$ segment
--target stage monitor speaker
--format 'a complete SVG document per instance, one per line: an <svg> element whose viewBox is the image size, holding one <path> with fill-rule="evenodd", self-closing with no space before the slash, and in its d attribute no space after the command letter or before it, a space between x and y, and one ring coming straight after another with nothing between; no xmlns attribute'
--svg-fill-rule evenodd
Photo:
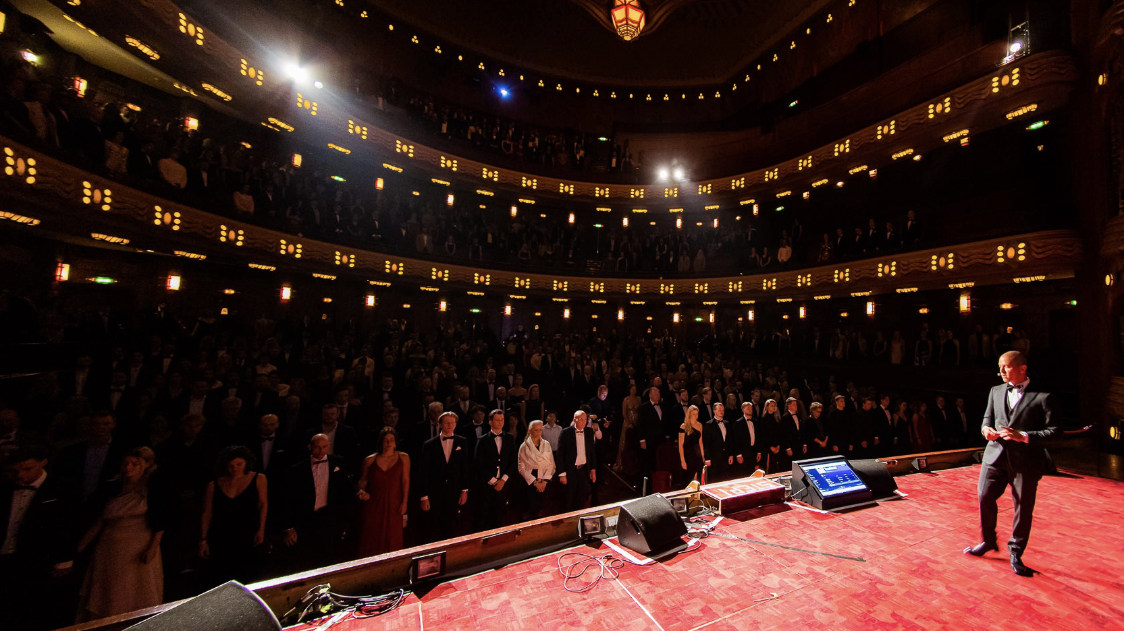
<svg viewBox="0 0 1124 631"><path fill-rule="evenodd" d="M256 594L234 581L230 581L127 629L126 631L281 631L282 627L272 612Z"/></svg>
<svg viewBox="0 0 1124 631"><path fill-rule="evenodd" d="M854 460L850 461L853 470L872 492L872 499L878 500L893 497L898 488L894 479L885 463L875 459L868 459L864 460Z"/></svg>
<svg viewBox="0 0 1124 631"><path fill-rule="evenodd" d="M824 457L797 461L792 462L791 489L792 497L818 509L827 511L854 506L871 501L872 495L870 490L854 470L844 455Z"/></svg>
<svg viewBox="0 0 1124 631"><path fill-rule="evenodd" d="M620 543L625 547L642 554L658 552L682 543L681 537L686 534L687 530L685 525L670 503L663 495L653 494L621 506L617 524L617 535Z"/></svg>

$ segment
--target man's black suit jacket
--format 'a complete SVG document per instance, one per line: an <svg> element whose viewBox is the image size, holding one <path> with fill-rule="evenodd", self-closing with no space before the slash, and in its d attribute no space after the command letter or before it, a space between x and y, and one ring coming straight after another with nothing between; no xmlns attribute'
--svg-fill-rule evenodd
<svg viewBox="0 0 1124 631"><path fill-rule="evenodd" d="M562 430L559 437L559 445L557 450L556 465L559 474L566 474L568 478L572 478L576 471L575 461L577 456L577 437L575 425L569 425ZM597 465L595 443L595 430L588 424L582 435L585 447L586 464L590 470L594 470Z"/></svg>
<svg viewBox="0 0 1124 631"><path fill-rule="evenodd" d="M279 525L282 530L292 528L297 530L299 536L301 530L310 523L315 513L316 493L310 456L305 456L287 469L285 479L285 502L283 519ZM327 456L327 464L329 472L327 505L324 510L328 510L336 523L342 523L350 503L353 491L351 482L342 458L334 454Z"/></svg>
<svg viewBox="0 0 1124 631"><path fill-rule="evenodd" d="M24 515L18 534L15 557L21 560L23 566L39 577L48 574L53 565L73 560L79 532L75 519L77 497L74 488L57 474L49 474L36 492ZM0 490L0 541L6 540L14 489L12 484L5 484Z"/></svg>
<svg viewBox="0 0 1124 631"><path fill-rule="evenodd" d="M493 476L498 479L505 475L511 477L515 475L517 460L517 450L514 437L504 431L501 435L501 448L498 452L494 438L490 433L483 436L476 445L473 472L473 478L477 485L487 485Z"/></svg>
<svg viewBox="0 0 1124 631"><path fill-rule="evenodd" d="M741 455L745 463L752 464L756 462L756 455L760 450L762 435L755 418L747 421L744 415L740 415L728 424L728 430L732 435L727 438L727 447L729 454L736 457ZM753 436L751 436L749 426L750 422L754 423L754 429Z"/></svg>
<svg viewBox="0 0 1124 631"><path fill-rule="evenodd" d="M737 455L738 441L732 422L725 420L726 432L724 439L720 425L720 421L713 419L703 425L702 439L705 452L705 459L710 461L712 466L719 470L723 470L729 467L727 463L729 457Z"/></svg>
<svg viewBox="0 0 1124 631"><path fill-rule="evenodd" d="M451 502L455 504L461 492L469 489L470 471L473 456L469 441L463 436L454 434L452 450L448 462L445 458L440 435L425 441L420 451L418 475L418 497L427 497L432 504L439 504L443 502Z"/></svg>
<svg viewBox="0 0 1124 631"><path fill-rule="evenodd" d="M1001 440L989 441L984 453L983 464L994 465L1005 453L1009 458L1012 467L1017 473L1039 477L1047 471L1048 457L1044 445L1060 431L1052 412L1052 396L1048 393L1035 390L1032 385L1028 385L1021 399L1012 412L1007 412L1006 401L1007 393L1005 383L991 388L981 430L984 426L996 429L1007 427L1028 433L1029 443Z"/></svg>
<svg viewBox="0 0 1124 631"><path fill-rule="evenodd" d="M664 422L656 411L656 407L648 399L638 408L637 425L637 440L647 440L647 450L654 450L661 441L664 434ZM669 415L667 408L660 403L661 411L666 419Z"/></svg>

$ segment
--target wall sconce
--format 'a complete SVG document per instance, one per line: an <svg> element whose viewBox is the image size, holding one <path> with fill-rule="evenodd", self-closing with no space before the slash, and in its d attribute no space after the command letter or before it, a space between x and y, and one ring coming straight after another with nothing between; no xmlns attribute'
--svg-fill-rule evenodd
<svg viewBox="0 0 1124 631"><path fill-rule="evenodd" d="M516 205L512 205L510 209L510 216L514 218L515 217L517 217L518 211L518 209Z"/></svg>
<svg viewBox="0 0 1124 631"><path fill-rule="evenodd" d="M575 214L571 212L568 216L568 223L571 224L571 225L575 223Z"/></svg>
<svg viewBox="0 0 1124 631"><path fill-rule="evenodd" d="M805 319L806 317L806 307L804 306L800 306L799 309L799 318L801 319Z"/></svg>
<svg viewBox="0 0 1124 631"><path fill-rule="evenodd" d="M184 129L187 131L195 131L198 129L199 123L198 119L191 117L185 117L184 122Z"/></svg>
<svg viewBox="0 0 1124 631"><path fill-rule="evenodd" d="M961 313L969 313L971 309L971 303L970 294L966 293L962 293L959 298L959 309Z"/></svg>
<svg viewBox="0 0 1124 631"><path fill-rule="evenodd" d="M172 291L177 291L180 289L181 281L181 276L172 274L167 276L166 282L166 286L167 290Z"/></svg>
<svg viewBox="0 0 1124 631"><path fill-rule="evenodd" d="M617 317L618 321L623 321L625 318L625 314L623 308L619 308L617 313Z"/></svg>
<svg viewBox="0 0 1124 631"><path fill-rule="evenodd" d="M376 304L376 298L374 294L367 294L365 297L365 307L374 307Z"/></svg>
<svg viewBox="0 0 1124 631"><path fill-rule="evenodd" d="M447 205L451 208L454 204L455 198L453 194L449 194L447 197Z"/></svg>
<svg viewBox="0 0 1124 631"><path fill-rule="evenodd" d="M504 306L504 316L510 317L512 314L512 307L509 303Z"/></svg>
<svg viewBox="0 0 1124 631"><path fill-rule="evenodd" d="M672 320L674 324L679 324L680 322L680 314L676 312L677 313L673 313L673 316Z"/></svg>
<svg viewBox="0 0 1124 631"><path fill-rule="evenodd" d="M747 313L747 320L751 322L755 321L755 313L754 309L749 309Z"/></svg>
<svg viewBox="0 0 1124 631"><path fill-rule="evenodd" d="M564 319L569 319L571 314L571 312L569 308L565 308L563 312L563 315Z"/></svg>
<svg viewBox="0 0 1124 631"><path fill-rule="evenodd" d="M285 303L289 302L291 298L292 290L291 286L285 285L281 286L280 298L281 302Z"/></svg>
<svg viewBox="0 0 1124 631"><path fill-rule="evenodd" d="M65 282L69 280L70 269L70 265L65 263L59 262L56 267L55 274L55 280L58 282Z"/></svg>
<svg viewBox="0 0 1124 631"><path fill-rule="evenodd" d="M446 300L443 299L439 301L439 311L442 312L446 312L447 310L447 304Z"/></svg>
<svg viewBox="0 0 1124 631"><path fill-rule="evenodd" d="M872 301L868 301L866 304L866 315L873 317L875 314L875 303Z"/></svg>

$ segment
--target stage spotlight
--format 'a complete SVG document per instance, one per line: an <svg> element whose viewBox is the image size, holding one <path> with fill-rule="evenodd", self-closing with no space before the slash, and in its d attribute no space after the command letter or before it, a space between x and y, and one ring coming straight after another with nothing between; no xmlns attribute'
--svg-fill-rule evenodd
<svg viewBox="0 0 1124 631"><path fill-rule="evenodd" d="M679 167L674 170L674 176L676 180L685 180L685 173L683 168Z"/></svg>
<svg viewBox="0 0 1124 631"><path fill-rule="evenodd" d="M285 69L286 74L296 83L305 83L308 79L308 71L291 62Z"/></svg>
<svg viewBox="0 0 1124 631"><path fill-rule="evenodd" d="M658 172L658 179L661 181L666 181L669 176L669 170L666 168L660 168Z"/></svg>
<svg viewBox="0 0 1124 631"><path fill-rule="evenodd" d="M1016 40L1011 43L1009 49L1009 53L1013 55L1018 53L1022 50L1023 46L1023 41Z"/></svg>
<svg viewBox="0 0 1124 631"><path fill-rule="evenodd" d="M505 87L500 86L498 89L499 94L502 99L507 99L510 95L510 91Z"/></svg>
<svg viewBox="0 0 1124 631"><path fill-rule="evenodd" d="M324 85L321 81L318 80L313 83L314 87L318 89L322 89Z"/></svg>

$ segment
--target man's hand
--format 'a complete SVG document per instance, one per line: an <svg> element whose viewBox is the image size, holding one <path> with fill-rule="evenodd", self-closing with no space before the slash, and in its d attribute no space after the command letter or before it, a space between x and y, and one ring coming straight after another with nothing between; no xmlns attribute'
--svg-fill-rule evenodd
<svg viewBox="0 0 1124 631"><path fill-rule="evenodd" d="M807 454L808 449L807 445L803 445L802 448L802 452L803 454Z"/></svg>
<svg viewBox="0 0 1124 631"><path fill-rule="evenodd" d="M265 533L264 529L260 529L255 532L253 541L255 546L261 545L264 541Z"/></svg>
<svg viewBox="0 0 1124 631"><path fill-rule="evenodd" d="M867 449L869 446L867 442L868 441L862 441L860 444L863 449Z"/></svg>
<svg viewBox="0 0 1124 631"><path fill-rule="evenodd" d="M596 471L595 469L591 469L590 474L590 479L592 483L596 483Z"/></svg>
<svg viewBox="0 0 1124 631"><path fill-rule="evenodd" d="M733 456L729 456L728 459L728 465L733 465L734 461L734 457Z"/></svg>
<svg viewBox="0 0 1124 631"><path fill-rule="evenodd" d="M877 436L876 435L873 439L873 443L876 447L877 446L880 444L880 438Z"/></svg>
<svg viewBox="0 0 1124 631"><path fill-rule="evenodd" d="M498 492L502 491L505 485L506 481L501 478L502 479L498 479L494 486L495 491Z"/></svg>
<svg viewBox="0 0 1124 631"><path fill-rule="evenodd" d="M982 430L983 437L989 441L993 441L998 440L1001 436L999 432L990 427L984 427Z"/></svg>
<svg viewBox="0 0 1124 631"><path fill-rule="evenodd" d="M462 490L458 499L458 505L461 506L465 505L467 501L468 489Z"/></svg>
<svg viewBox="0 0 1124 631"><path fill-rule="evenodd" d="M297 530L290 528L284 532L283 536L283 540L286 546L291 547L297 543L298 539Z"/></svg>
<svg viewBox="0 0 1124 631"><path fill-rule="evenodd" d="M364 501L364 502L369 500L370 496L367 492L363 490L359 490L357 494L358 501Z"/></svg>
<svg viewBox="0 0 1124 631"><path fill-rule="evenodd" d="M558 479L559 479L559 481L562 485L566 485L567 483L567 476L565 475L560 475Z"/></svg>
<svg viewBox="0 0 1124 631"><path fill-rule="evenodd" d="M705 460L703 465L709 467L713 465L712 464L711 460Z"/></svg>
<svg viewBox="0 0 1124 631"><path fill-rule="evenodd" d="M642 450L646 450L646 440L641 440L640 443L640 447Z"/></svg>
<svg viewBox="0 0 1124 631"><path fill-rule="evenodd" d="M420 499L420 507L422 511L428 511L432 508L428 498Z"/></svg>
<svg viewBox="0 0 1124 631"><path fill-rule="evenodd" d="M779 446L772 446L774 447L770 447L770 451L774 454L778 454L780 450Z"/></svg>
<svg viewBox="0 0 1124 631"><path fill-rule="evenodd" d="M756 455L756 461L759 462L760 462L762 458L762 455L759 451Z"/></svg>
<svg viewBox="0 0 1124 631"><path fill-rule="evenodd" d="M1016 442L1029 443L1029 437L1025 432L1007 427L999 429L999 437L1006 440L1010 440Z"/></svg>
<svg viewBox="0 0 1124 631"><path fill-rule="evenodd" d="M736 458L738 464L744 464L744 456L739 454ZM760 454L758 454L758 459L760 456Z"/></svg>
<svg viewBox="0 0 1124 631"><path fill-rule="evenodd" d="M790 457L793 455L793 451L791 448L787 448L785 451L786 455Z"/></svg>

